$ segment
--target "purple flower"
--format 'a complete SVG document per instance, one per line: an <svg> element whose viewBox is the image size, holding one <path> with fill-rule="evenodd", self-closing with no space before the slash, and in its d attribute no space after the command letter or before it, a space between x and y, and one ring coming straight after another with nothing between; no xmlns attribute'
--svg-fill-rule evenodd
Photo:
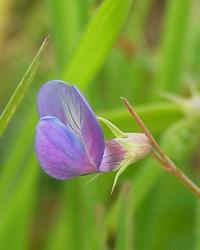
<svg viewBox="0 0 200 250"><path fill-rule="evenodd" d="M54 80L48 82L42 86L39 92L37 102L38 115L40 119L37 125L36 133L35 146L36 157L45 172L49 175L60 180L68 179L75 176L85 175L93 173L106 172L118 169L120 166L130 153L124 144L123 140L130 141L140 141L143 134L128 134L127 138L120 138L119 142L115 139L104 142L103 134L94 114L91 108L85 99L75 86L71 86L59 80ZM142 150L143 155L147 153L148 149L143 147ZM147 142L147 138L143 138L142 143L140 146ZM141 158L141 153L138 153L136 158Z"/></svg>

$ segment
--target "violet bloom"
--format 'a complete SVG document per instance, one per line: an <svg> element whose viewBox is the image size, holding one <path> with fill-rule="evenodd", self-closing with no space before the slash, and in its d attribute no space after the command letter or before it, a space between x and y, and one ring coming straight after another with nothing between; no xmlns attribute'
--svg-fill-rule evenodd
<svg viewBox="0 0 200 250"><path fill-rule="evenodd" d="M35 146L36 156L42 168L48 175L60 180L68 179L73 177L95 173L108 172L108 171L117 170L122 166L127 165L141 158L149 152L149 142L145 135L140 133L124 134L120 137L104 142L104 137L96 118L91 108L85 99L75 86L68 85L62 81L56 80L52 80L43 85L39 92L37 102L38 115L40 119L37 125L36 133ZM110 123L112 128L116 127Z"/></svg>

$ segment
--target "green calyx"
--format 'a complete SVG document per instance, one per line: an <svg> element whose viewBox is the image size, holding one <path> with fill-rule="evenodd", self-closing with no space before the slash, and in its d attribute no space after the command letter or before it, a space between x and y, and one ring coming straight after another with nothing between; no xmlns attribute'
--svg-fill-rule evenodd
<svg viewBox="0 0 200 250"><path fill-rule="evenodd" d="M113 184L111 192L112 193L116 185L120 175L124 172L129 165L146 156L150 151L151 147L148 139L145 134L141 133L125 133L109 121L104 118L100 117L97 117L97 119L104 123L116 137L114 139L117 143L121 145L126 153L124 154L126 155L124 159L121 163L120 166L114 171L117 171Z"/></svg>

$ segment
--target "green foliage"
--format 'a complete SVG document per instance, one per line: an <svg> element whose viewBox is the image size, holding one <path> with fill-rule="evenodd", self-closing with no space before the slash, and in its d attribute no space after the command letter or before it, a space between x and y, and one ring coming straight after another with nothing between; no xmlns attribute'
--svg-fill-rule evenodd
<svg viewBox="0 0 200 250"><path fill-rule="evenodd" d="M76 0L69 0L67 1L63 0L59 1L55 0L47 0L48 5L50 14L51 22L50 28L52 33L54 45L55 45L55 49L57 60L57 64L61 73L72 52L79 38L82 29L85 24L87 17L87 11L88 5L87 0L80 1Z"/></svg>
<svg viewBox="0 0 200 250"><path fill-rule="evenodd" d="M195 248L193 249L198 250L200 249L200 241L199 237L200 229L200 202L198 201L196 205L196 209L195 213L196 211L195 216L196 216L195 219L196 223L195 224L196 228L195 226L195 237L196 235Z"/></svg>
<svg viewBox="0 0 200 250"><path fill-rule="evenodd" d="M10 120L14 114L16 110L20 104L22 100L26 94L30 86L35 74L37 70L37 66L40 59L42 53L46 46L48 42L49 38L46 38L33 60L29 67L28 68L22 79L18 85L14 93L10 99L9 102L0 117L0 136L1 136L8 124Z"/></svg>
<svg viewBox="0 0 200 250"><path fill-rule="evenodd" d="M105 60L105 58L114 42L127 16L129 8L130 8L131 0L116 0L113 4L113 0L105 0L99 8L94 16L87 26L84 32L72 58L64 73L64 79L70 82L73 82L85 86L93 78L100 68Z"/></svg>
<svg viewBox="0 0 200 250"><path fill-rule="evenodd" d="M184 63L184 56L187 30L188 26L188 20L192 3L192 1L188 0L176 0L178 1L169 0L167 2L164 27L163 30L163 34L161 46L162 46L162 52L160 55L160 68L157 73L156 78L156 87L158 86L163 89L171 90L175 90L177 91L180 84Z"/></svg>
<svg viewBox="0 0 200 250"><path fill-rule="evenodd" d="M19 250L33 249L38 250L89 249L152 250L162 250L175 249L196 250L200 249L199 235L200 225L200 205L185 187L169 174L165 172L151 156L127 168L120 178L112 195L110 194L114 177L113 173L103 174L89 184L85 184L94 176L85 176L62 182L54 180L42 173L34 156L34 132L37 121L36 114L36 95L42 83L52 78L61 78L76 85L88 98L97 115L106 118L125 132L135 132L140 130L126 109L122 107L119 99L121 95L128 97L143 121L175 163L192 179L199 184L199 140L200 136L199 117L194 116L186 117L175 103L156 101L158 99L157 90L188 94L185 84L185 76L189 76L189 80L199 84L200 80L200 61L198 56L200 52L199 9L198 1L180 0L166 0L163 7L161 1L133 0L106 0L102 1L86 0L46 0L42 1L19 2L3 1L0 6L5 14L0 16L0 48L5 50L0 59L3 83L0 87L0 105L4 106L5 100L10 100L0 119L0 200L0 249ZM49 30L52 38L51 49L47 53L33 84L31 84L43 51L46 46L46 41L42 46L19 84L14 86L8 84L16 81L17 76L24 73L24 67L29 59L26 55L32 53L33 47ZM114 137L107 128L101 123L106 139ZM38 26L38 17L42 12L42 19ZM17 90L11 95L15 86ZM16 115L12 117L18 107ZM13 40L9 34L13 34Z"/></svg>
<svg viewBox="0 0 200 250"><path fill-rule="evenodd" d="M119 195L120 203L118 213L117 225L116 242L116 250L125 249L129 250L133 249L133 230L134 226L132 208L132 204L131 206L132 201L133 191L131 185L132 184L127 182L123 184L121 191Z"/></svg>
<svg viewBox="0 0 200 250"><path fill-rule="evenodd" d="M151 173L148 177L149 188L145 190L145 195L149 193L151 189L156 188L153 196L151 196L149 201L151 203L150 210L151 216L149 217L148 226L142 237L146 240L141 241L140 235L139 237L138 248L161 249L165 247L164 242L167 242L166 250L174 247L176 249L188 249L194 245L194 234L192 229L193 227L195 218L193 216L195 201L188 191L184 190L181 184L174 178L165 173L157 166L157 172L154 171L155 165L153 166L148 161L148 167L153 167L153 171ZM198 139L200 135L200 129L198 125L199 119L198 117L191 117L182 120L176 123L172 126L163 134L161 144L165 151L182 170L192 177L191 169L189 169L188 162L188 158L198 145ZM137 214L139 218L145 215L147 205L142 204L141 199L144 195L140 195L140 200L139 205L143 205L141 209ZM141 222L140 231L145 226L145 222ZM190 217L187 216L188 211L192 211ZM156 238L159 237L159 242ZM184 226L182 223L184 220ZM137 181L137 176L135 178Z"/></svg>

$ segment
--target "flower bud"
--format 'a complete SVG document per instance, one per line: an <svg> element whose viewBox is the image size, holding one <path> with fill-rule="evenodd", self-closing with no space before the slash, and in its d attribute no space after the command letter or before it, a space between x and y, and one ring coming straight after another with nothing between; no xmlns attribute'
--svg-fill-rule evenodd
<svg viewBox="0 0 200 250"><path fill-rule="evenodd" d="M145 134L141 133L127 133L126 136L113 139L109 141L106 141L105 145L105 149L103 159L99 169L100 172L107 172L113 170L117 170L126 163L127 163L128 160L129 164L131 164L136 161L145 157L150 151L151 147L149 141Z"/></svg>

